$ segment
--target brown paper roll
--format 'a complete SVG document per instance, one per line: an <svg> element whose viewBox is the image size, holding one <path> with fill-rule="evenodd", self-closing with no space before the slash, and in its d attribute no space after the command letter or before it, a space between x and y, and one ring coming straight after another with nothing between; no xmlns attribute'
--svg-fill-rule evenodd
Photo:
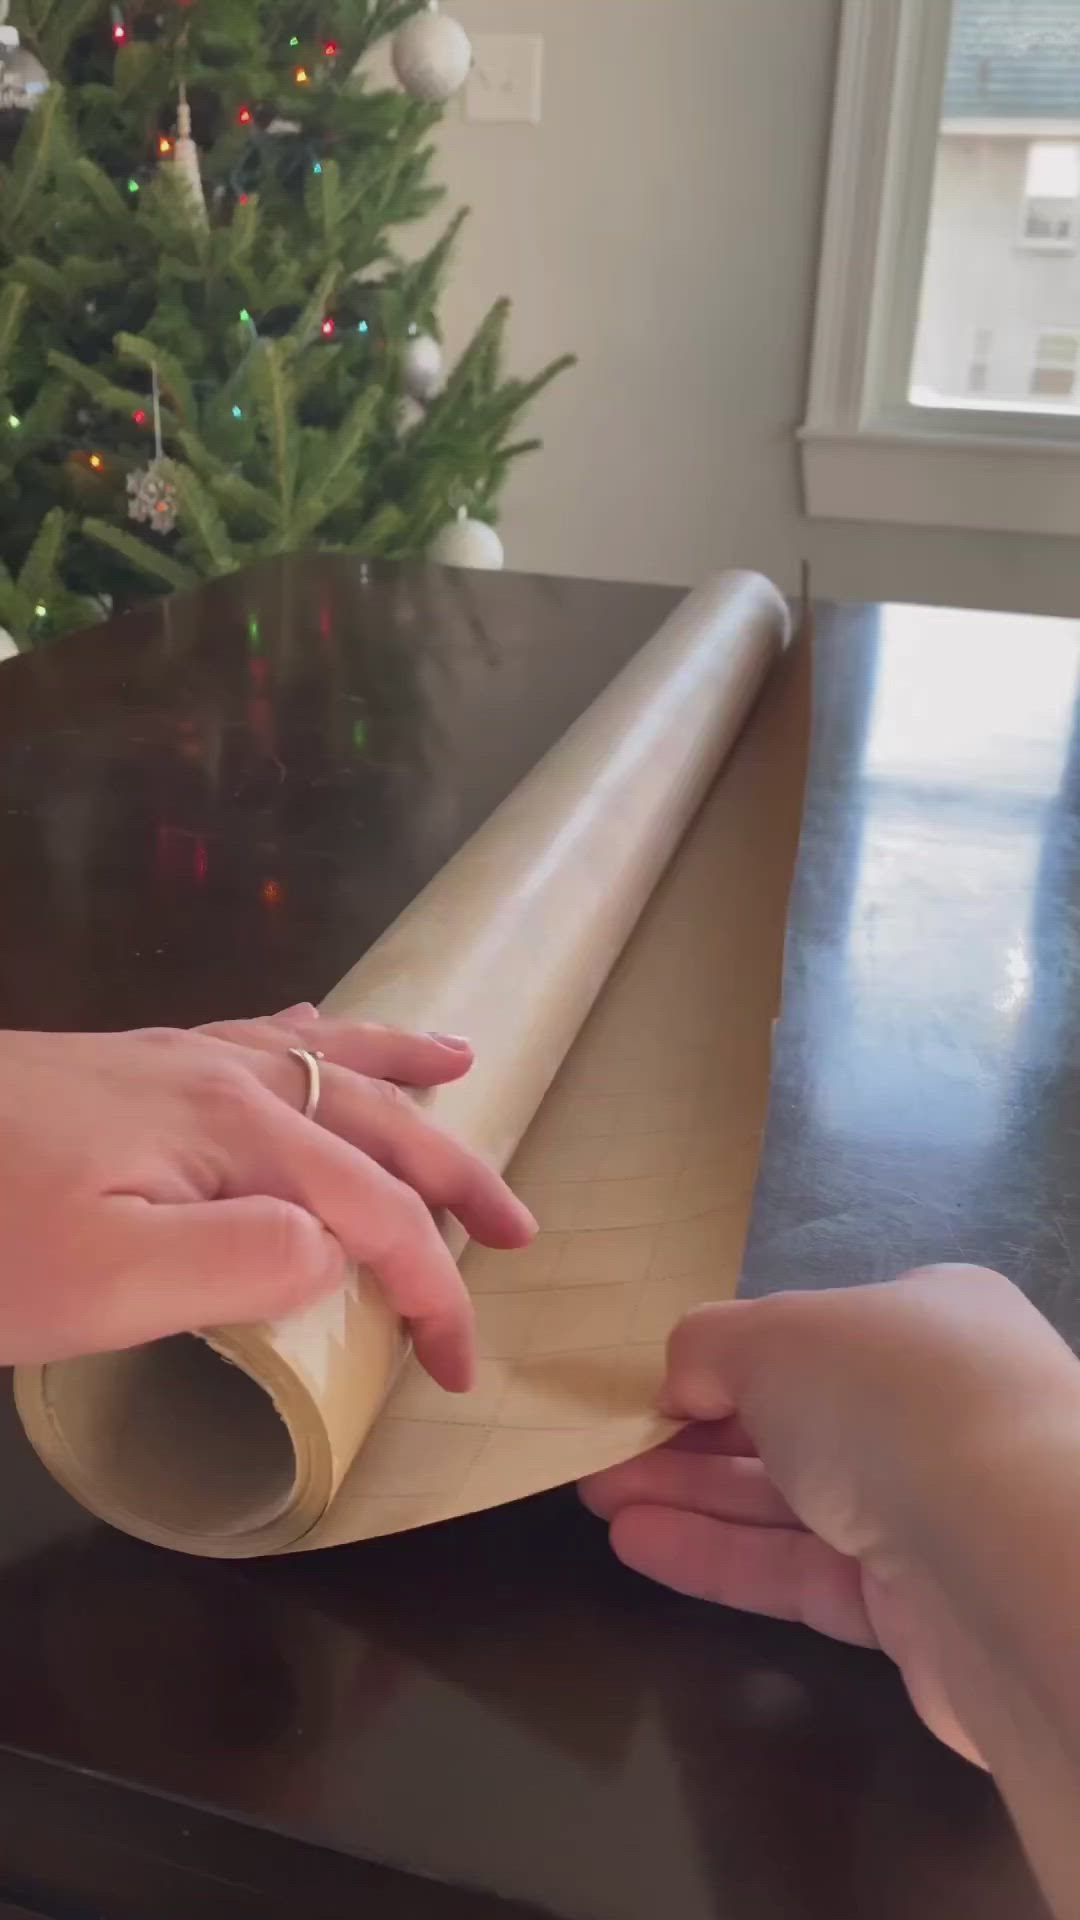
<svg viewBox="0 0 1080 1920"><path fill-rule="evenodd" d="M504 1168L537 1118L514 1173L542 1220L539 1244L525 1256L467 1255L465 1270L478 1301L484 1356L479 1391L460 1403L438 1393L406 1357L400 1329L368 1276L288 1322L183 1337L132 1352L19 1371L15 1396L29 1436L51 1472L90 1510L135 1536L197 1554L235 1558L344 1543L516 1498L632 1453L661 1431L652 1411L662 1339L683 1305L732 1287L747 1221L768 1083L768 1051L798 810L784 798L801 789L799 740L789 730L787 763L777 765L776 725L763 727L716 790L606 991L601 990L738 736L789 631L785 605L760 577L729 574L695 593L330 996L329 1009L419 1029L469 1032L478 1050L474 1073L433 1100L439 1122Z"/></svg>

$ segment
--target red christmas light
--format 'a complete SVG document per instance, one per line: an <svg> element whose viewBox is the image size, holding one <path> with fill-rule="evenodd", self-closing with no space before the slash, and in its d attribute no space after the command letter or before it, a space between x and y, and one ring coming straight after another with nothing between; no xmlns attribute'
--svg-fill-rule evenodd
<svg viewBox="0 0 1080 1920"><path fill-rule="evenodd" d="M237 115L238 123L242 126L250 126L253 122L253 112L249 105L244 105L240 107Z"/></svg>
<svg viewBox="0 0 1080 1920"><path fill-rule="evenodd" d="M126 44L128 37L127 29L123 22L117 20L112 29L112 38L115 45L120 46Z"/></svg>
<svg viewBox="0 0 1080 1920"><path fill-rule="evenodd" d="M158 152L160 157L169 157L173 152L174 141L167 135L160 135L158 141Z"/></svg>
<svg viewBox="0 0 1080 1920"><path fill-rule="evenodd" d="M146 411L140 408L134 412L132 417L135 425L141 428L147 424L148 415Z"/></svg>
<svg viewBox="0 0 1080 1920"><path fill-rule="evenodd" d="M336 320L331 316L327 316L322 323L321 331L325 338L332 338L336 334L337 328Z"/></svg>
<svg viewBox="0 0 1080 1920"><path fill-rule="evenodd" d="M341 50L340 46L337 42L330 40L324 44L323 50L326 57L331 59L335 58L339 55Z"/></svg>

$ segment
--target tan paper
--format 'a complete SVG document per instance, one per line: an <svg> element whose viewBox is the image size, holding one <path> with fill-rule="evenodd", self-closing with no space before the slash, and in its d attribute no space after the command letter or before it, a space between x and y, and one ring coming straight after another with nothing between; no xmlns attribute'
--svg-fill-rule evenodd
<svg viewBox="0 0 1080 1920"><path fill-rule="evenodd" d="M477 1302L483 1358L477 1392L460 1401L441 1394L403 1353L399 1330L370 1280L286 1323L169 1341L138 1352L20 1371L15 1388L24 1425L49 1468L89 1509L138 1536L198 1554L238 1557L342 1544L519 1499L635 1453L665 1431L653 1411L666 1333L689 1305L733 1291L747 1226L767 1101L771 1028L778 1004L786 904L800 817L807 711L796 649L774 678L729 768L714 784L787 637L787 609L765 581L736 574L693 595L329 998L332 1011L472 1036L479 1056L473 1075L433 1100L439 1122L503 1167L514 1158L510 1176L542 1221L538 1244L518 1256L468 1249L463 1268Z"/></svg>

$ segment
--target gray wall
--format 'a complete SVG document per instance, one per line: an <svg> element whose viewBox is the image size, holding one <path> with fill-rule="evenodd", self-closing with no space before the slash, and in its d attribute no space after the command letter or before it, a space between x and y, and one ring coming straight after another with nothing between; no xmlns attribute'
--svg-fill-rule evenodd
<svg viewBox="0 0 1080 1920"><path fill-rule="evenodd" d="M522 370L569 346L582 362L536 409L547 450L522 467L508 500L505 525L510 565L547 571L690 582L723 562L758 566L791 590L803 556L812 560L816 589L826 595L921 600L1072 613L1080 612L1080 542L807 522L802 515L795 433L804 411L841 0L445 0L470 31L540 31L546 42L545 113L541 127L473 125L453 113L441 137L441 171L453 198L474 208L445 310L451 344L460 342L497 292L515 297L514 360Z"/></svg>

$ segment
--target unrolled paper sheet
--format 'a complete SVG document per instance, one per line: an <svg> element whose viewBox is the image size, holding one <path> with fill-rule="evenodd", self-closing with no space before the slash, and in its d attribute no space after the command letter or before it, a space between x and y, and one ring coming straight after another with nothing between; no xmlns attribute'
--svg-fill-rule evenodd
<svg viewBox="0 0 1080 1920"><path fill-rule="evenodd" d="M15 1387L24 1424L50 1470L89 1508L133 1534L194 1553L236 1557L344 1544L478 1510L557 1485L643 1450L667 1431L654 1411L666 1336L687 1307L734 1291L749 1215L767 1103L771 1030L778 1007L786 909L801 809L809 704L802 648L777 665L788 632L785 605L759 577L731 574L696 592L330 996L330 1010L417 1028L469 1032L479 1056L472 1075L433 1101L439 1123L504 1167L541 1222L539 1241L523 1255L467 1249L463 1270L477 1305L482 1357L477 1390L461 1400L442 1395L405 1353L400 1330L369 1278L286 1323L169 1341L134 1353L21 1371ZM734 755L728 760L766 679L770 682Z"/></svg>

